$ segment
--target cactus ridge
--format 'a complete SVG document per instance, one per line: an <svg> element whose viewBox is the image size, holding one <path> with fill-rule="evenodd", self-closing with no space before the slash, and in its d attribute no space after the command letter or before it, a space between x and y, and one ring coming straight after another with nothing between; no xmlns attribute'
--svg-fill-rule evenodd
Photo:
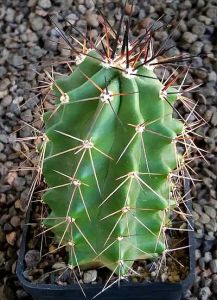
<svg viewBox="0 0 217 300"><path fill-rule="evenodd" d="M174 182L174 177L180 181L181 177L174 171L182 169L184 157L177 153L177 141L185 145L187 153L194 144L186 147L186 140L193 127L188 128L185 122L173 118L174 105L178 96L183 102L188 101L182 95L181 90L184 80L178 90L172 86L183 73L174 72L166 79L159 80L154 71L156 65L175 61L173 58L155 60L166 51L164 45L154 54L151 39L151 27L131 42L128 42L130 18L127 18L124 28L123 41L118 30L115 34L110 25L103 21L104 35L95 45L85 37L82 49L75 50L76 68L67 75L61 76L55 80L50 74L46 73L51 83L50 88L55 98L55 110L44 113L43 118L45 126L41 168L47 186L42 199L50 209L50 213L43 221L46 228L53 232L59 249L64 246L68 249L68 264L70 268L82 269L104 265L120 278L130 273L135 273L132 268L135 260L157 257L168 249L164 231L171 222L170 213L178 205L177 200L181 193ZM118 28L124 24L122 17ZM109 38L114 38L113 44L109 43ZM60 28L59 33L65 38ZM102 50L98 46L102 43ZM185 61L189 58L182 57Z"/></svg>

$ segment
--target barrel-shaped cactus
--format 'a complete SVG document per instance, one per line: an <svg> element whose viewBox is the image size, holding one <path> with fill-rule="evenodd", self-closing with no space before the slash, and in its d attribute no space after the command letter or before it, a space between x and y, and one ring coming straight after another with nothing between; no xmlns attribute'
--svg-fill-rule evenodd
<svg viewBox="0 0 217 300"><path fill-rule="evenodd" d="M183 124L178 120L173 118L173 106L176 100L176 91L171 86L175 80L174 75L161 82L153 71L157 60L152 52L151 27L130 43L128 39L129 31L129 21L126 22L123 41L120 37L120 29L116 34L104 20L105 34L100 43L101 49L90 41L88 50L86 40L81 51L71 47L75 53L77 66L69 76L63 76L52 82L52 91L55 97L55 109L44 114L45 131L44 152L42 164L42 171L47 187L42 200L47 204L51 212L44 221L47 230L52 230L60 247L64 246L68 249L69 257L68 263L70 267L87 268L94 266L105 266L121 277L131 271L134 260L155 257L166 250L165 230L169 221L170 212L176 204L173 194L172 172L177 168L181 160L176 149L176 139L183 129ZM114 36L113 45L108 41Z"/></svg>

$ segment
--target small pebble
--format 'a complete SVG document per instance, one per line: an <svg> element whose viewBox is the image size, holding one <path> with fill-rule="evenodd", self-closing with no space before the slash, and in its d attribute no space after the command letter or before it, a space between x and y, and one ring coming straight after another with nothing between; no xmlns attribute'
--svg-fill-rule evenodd
<svg viewBox="0 0 217 300"><path fill-rule="evenodd" d="M208 74L208 80L212 82L216 82L217 80L217 76L216 72L212 71Z"/></svg>
<svg viewBox="0 0 217 300"><path fill-rule="evenodd" d="M18 68L18 69L23 67L23 62L24 62L22 57L17 54L12 54L10 57L8 62L10 62L8 63L17 68Z"/></svg>
<svg viewBox="0 0 217 300"><path fill-rule="evenodd" d="M95 270L91 270L84 272L83 278L83 282L86 283L90 283L96 280L97 276L97 271Z"/></svg>
<svg viewBox="0 0 217 300"><path fill-rule="evenodd" d="M205 252L204 255L204 259L205 263L209 263L212 259L212 255L211 252Z"/></svg>
<svg viewBox="0 0 217 300"><path fill-rule="evenodd" d="M202 37L205 32L206 27L205 27L204 23L200 22L197 22L192 28L192 32L198 36L198 37Z"/></svg>
<svg viewBox="0 0 217 300"><path fill-rule="evenodd" d="M2 152L4 148L4 144L0 142L0 152Z"/></svg>
<svg viewBox="0 0 217 300"><path fill-rule="evenodd" d="M197 39L197 35L190 32L185 32L183 35L183 40L186 42L191 44L192 43L196 41Z"/></svg>
<svg viewBox="0 0 217 300"><path fill-rule="evenodd" d="M210 219L210 218L207 214L203 213L201 215L200 221L202 224L206 224L209 223Z"/></svg>
<svg viewBox="0 0 217 300"><path fill-rule="evenodd" d="M13 216L10 221L11 225L16 228L16 227L20 226L20 220L19 216Z"/></svg>
<svg viewBox="0 0 217 300"><path fill-rule="evenodd" d="M11 232L7 234L6 233L6 237L7 243L11 245L12 246L14 246L16 239L16 232L12 231L14 232Z"/></svg>
<svg viewBox="0 0 217 300"><path fill-rule="evenodd" d="M28 270L30 268L36 267L38 263L40 260L40 254L38 250L29 250L25 255L25 262Z"/></svg>
<svg viewBox="0 0 217 300"><path fill-rule="evenodd" d="M79 5L78 8L78 9L82 15L83 14L86 12L86 7L83 5Z"/></svg>
<svg viewBox="0 0 217 300"><path fill-rule="evenodd" d="M196 249L195 252L195 259L197 260L201 257L201 253L199 249Z"/></svg>
<svg viewBox="0 0 217 300"><path fill-rule="evenodd" d="M208 5L208 8L206 12L206 15L211 19L215 20L217 17L217 8L216 4L214 7L214 5L210 5L209 7Z"/></svg>
<svg viewBox="0 0 217 300"><path fill-rule="evenodd" d="M53 267L51 268L55 269L59 269L66 268L67 267L65 263L63 262L57 262L51 266Z"/></svg>
<svg viewBox="0 0 217 300"><path fill-rule="evenodd" d="M210 261L210 267L213 273L217 273L217 259L213 259L215 260Z"/></svg>
<svg viewBox="0 0 217 300"><path fill-rule="evenodd" d="M88 25L92 26L93 27L98 27L99 25L99 23L97 15L92 13L93 12L91 12L87 14L86 18Z"/></svg>
<svg viewBox="0 0 217 300"><path fill-rule="evenodd" d="M5 20L10 23L11 22L13 22L15 15L15 10L9 7L6 12L6 15Z"/></svg>
<svg viewBox="0 0 217 300"><path fill-rule="evenodd" d="M199 258L198 262L201 269L201 270L205 270L205 262L203 257Z"/></svg>
<svg viewBox="0 0 217 300"><path fill-rule="evenodd" d="M203 207L206 214L210 217L214 219L216 218L216 209L213 208L213 207L206 205Z"/></svg>
<svg viewBox="0 0 217 300"><path fill-rule="evenodd" d="M43 26L43 18L39 16L36 16L31 19L30 20L32 29L35 31L39 31L42 30Z"/></svg>
<svg viewBox="0 0 217 300"><path fill-rule="evenodd" d="M204 287L200 289L199 294L201 300L208 300L210 295L211 295L211 291L209 287Z"/></svg>
<svg viewBox="0 0 217 300"><path fill-rule="evenodd" d="M213 274L212 279L212 290L216 295L217 293L217 274Z"/></svg>
<svg viewBox="0 0 217 300"><path fill-rule="evenodd" d="M67 14L66 18L73 26L78 19L78 16L74 13L72 13L68 15Z"/></svg>
<svg viewBox="0 0 217 300"><path fill-rule="evenodd" d="M19 289L16 291L16 295L18 299L27 299L28 295L23 289Z"/></svg>
<svg viewBox="0 0 217 300"><path fill-rule="evenodd" d="M38 4L40 4L38 5L44 9L49 9L51 6L51 1L49 0L39 0Z"/></svg>
<svg viewBox="0 0 217 300"><path fill-rule="evenodd" d="M211 120L211 124L214 126L216 126L217 124L217 112L214 112Z"/></svg>

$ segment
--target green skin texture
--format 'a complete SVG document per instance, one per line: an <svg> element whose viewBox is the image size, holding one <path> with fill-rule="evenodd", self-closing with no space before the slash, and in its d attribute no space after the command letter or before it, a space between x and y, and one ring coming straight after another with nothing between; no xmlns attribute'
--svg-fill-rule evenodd
<svg viewBox="0 0 217 300"><path fill-rule="evenodd" d="M57 109L55 113L49 112L44 115L45 133L48 138L43 165L43 173L48 189L43 196L43 201L51 208L51 213L44 222L45 226L51 229L55 235L55 239L63 245L70 241L74 242L74 247L67 246L69 257L69 265L85 268L102 265L106 266L117 274L122 275L127 273L136 259L143 259L156 256L165 251L165 246L161 228L166 222L164 216L169 207L174 204L169 195L171 188L168 174L177 167L177 154L172 140L182 131L183 126L180 121L172 118L172 109L170 105L159 97L160 90L163 86L158 79L140 77L136 76L129 78L116 69L103 67L99 60L87 56L71 75L62 77L54 83L54 91L57 98L56 103ZM90 138L96 148L112 158L108 158L92 147L91 151L96 175L95 177L88 148L85 153L74 178L81 180L81 189L83 200L79 191L71 182L70 178L62 175L73 176L84 150L75 155L75 151L69 151L60 155L52 156L81 145L81 142L62 133L84 140ZM91 81L92 80L104 90L106 88L105 77L108 85L108 90L116 94L122 93L126 95L115 95L110 104L104 104L98 99L80 102L80 100L92 97L99 97L101 93ZM127 124L137 125L145 122L151 123L145 126L144 132L138 133L127 148L126 147L136 132L134 127ZM156 78L154 72L144 67L140 67L137 73ZM158 174L137 174L143 182L126 176L117 180L132 171L137 172ZM60 89L70 97L69 103L65 104L60 103ZM69 216L75 219L75 223L69 224L62 218L67 217L67 211ZM176 99L175 95L169 95L167 99L173 105ZM129 206L130 210L125 213L120 209ZM117 161L125 148L126 150L119 161ZM142 136L145 144L145 154L142 142ZM96 176L98 180L101 194L97 186ZM92 50L91 55L97 57L96 53ZM87 79L82 72L92 79ZM146 129L159 133L147 132Z"/></svg>

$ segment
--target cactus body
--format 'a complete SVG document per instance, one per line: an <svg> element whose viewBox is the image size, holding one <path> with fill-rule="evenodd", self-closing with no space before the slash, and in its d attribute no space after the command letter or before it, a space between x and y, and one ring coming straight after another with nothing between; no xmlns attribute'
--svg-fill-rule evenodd
<svg viewBox="0 0 217 300"><path fill-rule="evenodd" d="M43 201L48 204L51 211L44 224L53 231L58 242L62 245L66 245L69 253L69 265L84 268L95 265L100 266L106 266L115 273L121 275L125 274L131 269L133 261L155 256L163 252L165 248L163 228L167 221L167 213L174 202L170 195L171 189L170 173L177 167L177 155L174 140L182 130L182 123L172 117L172 106L177 98L173 95L166 95L167 102L162 95L163 85L157 78L154 72L145 66L138 67L137 73L141 76L134 76L115 68L105 66L97 59L98 55L95 51L91 51L89 55L79 64L74 72L69 76L62 77L53 83L53 87L56 98L56 110L44 115L45 131L47 139L43 165L43 172L48 188L43 197Z"/></svg>

